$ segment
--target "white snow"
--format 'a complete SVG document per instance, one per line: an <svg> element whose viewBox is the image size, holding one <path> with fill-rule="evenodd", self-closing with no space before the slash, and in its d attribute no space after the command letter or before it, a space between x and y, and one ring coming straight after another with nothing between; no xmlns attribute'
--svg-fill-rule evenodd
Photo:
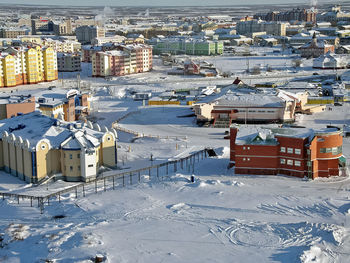
<svg viewBox="0 0 350 263"><path fill-rule="evenodd" d="M113 122L120 119L119 126L150 137L137 138L125 132L118 132L118 166L123 172L181 158L206 147L214 147L219 156L209 158L174 172L169 165L171 172L167 177L163 166L158 180L153 170L150 178L147 171L140 175L141 183L136 185L136 175L131 186L128 177L124 188L120 181L116 182L116 189L112 191L111 182L107 181L106 192L100 184L97 195L93 186L86 188L86 198L79 189L77 199L74 192L61 195L61 203L51 198L42 215L35 199L31 208L29 200L0 198L0 262L44 262L50 260L57 262L90 262L97 254L106 257L108 262L320 262L348 262L350 257L350 181L348 177L338 177L311 181L287 176L239 176L227 167L229 163L229 140L224 139L226 129L218 129L198 127L188 105L151 107L143 106L141 101L134 101L129 91L152 93L156 95L176 89L194 88L232 83L234 79L214 78L200 78L166 75L167 68L160 65L159 59L155 59L155 70L149 73L126 76L111 81L89 78L88 64L84 64L81 76L83 86L90 86L94 96L92 118L101 126L110 127ZM270 64L276 72L266 72L258 76L249 76L244 73L247 58L229 57L210 57L202 58L226 70L230 70L245 77L250 83L262 82L266 76L269 81L280 80L291 67L292 57L269 56L249 57L250 66L257 64ZM28 185L13 176L0 172L0 191L32 195L40 197L77 184L60 181L39 186ZM322 129L328 124L341 126L349 123L349 105L328 108L326 112L310 115L299 115L296 123L310 128ZM46 87L50 85L62 86L61 81L30 86L27 92L37 96L53 96ZM64 73L63 91L76 87L76 73ZM298 69L300 75L311 75L314 71L311 67L312 61L303 61L305 67ZM345 137L343 150L345 157L350 157L350 141ZM112 175L115 171L105 171L102 175ZM16 88L20 92L29 86ZM193 184L189 178L193 175L195 179ZM308 85L304 81L299 88ZM131 112L126 118L121 118Z"/></svg>

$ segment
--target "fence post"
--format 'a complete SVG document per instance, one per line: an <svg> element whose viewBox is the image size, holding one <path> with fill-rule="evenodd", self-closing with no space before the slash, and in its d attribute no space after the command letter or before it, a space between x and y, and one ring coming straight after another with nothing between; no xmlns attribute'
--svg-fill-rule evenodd
<svg viewBox="0 0 350 263"><path fill-rule="evenodd" d="M106 191L106 182L105 177L103 181L104 181L104 191Z"/></svg>
<svg viewBox="0 0 350 263"><path fill-rule="evenodd" d="M138 172L138 182L140 182L140 169Z"/></svg>
<svg viewBox="0 0 350 263"><path fill-rule="evenodd" d="M32 208L32 197L30 197L30 205Z"/></svg>
<svg viewBox="0 0 350 263"><path fill-rule="evenodd" d="M17 198L18 203L19 205L20 198L18 195Z"/></svg>
<svg viewBox="0 0 350 263"><path fill-rule="evenodd" d="M183 159L181 159L181 169L183 169Z"/></svg>
<svg viewBox="0 0 350 263"><path fill-rule="evenodd" d="M122 178L123 180L123 188L125 186L125 182L124 173Z"/></svg>
<svg viewBox="0 0 350 263"><path fill-rule="evenodd" d="M167 161L166 168L166 173L168 176L168 163Z"/></svg>
<svg viewBox="0 0 350 263"><path fill-rule="evenodd" d="M149 168L149 179L151 179L151 168Z"/></svg>
<svg viewBox="0 0 350 263"><path fill-rule="evenodd" d="M75 198L77 198L78 197L77 188L76 186L75 188Z"/></svg>
<svg viewBox="0 0 350 263"><path fill-rule="evenodd" d="M85 188L84 183L82 187L83 189L83 197L85 197Z"/></svg>
<svg viewBox="0 0 350 263"><path fill-rule="evenodd" d="M174 172L178 171L177 170L177 161L175 161L174 166Z"/></svg>
<svg viewBox="0 0 350 263"><path fill-rule="evenodd" d="M132 172L130 172L130 185L132 185Z"/></svg>
<svg viewBox="0 0 350 263"><path fill-rule="evenodd" d="M37 200L38 202L38 207L40 207L40 198L38 196Z"/></svg>
<svg viewBox="0 0 350 263"><path fill-rule="evenodd" d="M95 178L95 193L97 193L97 180Z"/></svg>
<svg viewBox="0 0 350 263"><path fill-rule="evenodd" d="M60 192L58 195L59 199L59 204L61 201L61 197Z"/></svg>
<svg viewBox="0 0 350 263"><path fill-rule="evenodd" d="M50 204L49 201L49 196L47 201L48 205Z"/></svg>
<svg viewBox="0 0 350 263"><path fill-rule="evenodd" d="M43 214L44 208L44 204L43 197L41 197L40 200L40 210L41 214Z"/></svg>
<svg viewBox="0 0 350 263"><path fill-rule="evenodd" d="M113 186L113 190L115 190L115 176L112 177Z"/></svg>
<svg viewBox="0 0 350 263"><path fill-rule="evenodd" d="M159 180L159 166L157 166L157 177Z"/></svg>

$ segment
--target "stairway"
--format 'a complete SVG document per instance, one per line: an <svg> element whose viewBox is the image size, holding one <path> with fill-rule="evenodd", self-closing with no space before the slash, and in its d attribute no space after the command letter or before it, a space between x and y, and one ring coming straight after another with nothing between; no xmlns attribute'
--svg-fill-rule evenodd
<svg viewBox="0 0 350 263"><path fill-rule="evenodd" d="M227 118L228 119L215 119L213 126L215 128L229 128L231 123L231 119Z"/></svg>

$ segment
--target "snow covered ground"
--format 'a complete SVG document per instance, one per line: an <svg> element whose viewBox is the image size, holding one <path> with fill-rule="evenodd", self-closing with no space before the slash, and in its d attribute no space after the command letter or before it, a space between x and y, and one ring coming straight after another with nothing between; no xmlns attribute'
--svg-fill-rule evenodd
<svg viewBox="0 0 350 263"><path fill-rule="evenodd" d="M158 180L154 178L150 181L144 176L143 183L89 195L75 199L73 194L62 197L62 203L52 202L45 209L42 215L36 207L31 208L27 201L17 205L15 200L0 201L0 229L1 237L0 262L42 262L47 259L59 262L87 262L98 253L107 257L109 262L298 262L347 262L350 256L350 228L349 178L344 178L310 181L290 177L248 176L236 176L226 169L228 160L228 148L221 148L220 156L207 159L195 168L196 183L189 182L190 173L183 172Z"/></svg>
<svg viewBox="0 0 350 263"><path fill-rule="evenodd" d="M282 176L239 176L226 168L229 162L229 141L224 139L226 129L197 127L191 109L185 106L144 107L140 101L133 101L127 90L157 93L169 90L232 83L232 79L214 78L201 78L165 75L168 68L161 65L159 59L155 59L155 70L149 73L127 76L110 81L89 76L89 64L84 64L81 74L82 86L91 87L94 97L92 118L100 124L110 127L112 123L129 112L135 112L119 122L121 127L154 137L134 138L130 134L119 132L118 166L123 169L134 169L183 157L195 151L208 147L214 147L220 156L206 159L194 166L195 184L189 181L193 169L185 169L159 179L143 174L141 184L123 187L120 182L116 190L99 191L98 195L90 191L84 199L81 194L76 199L74 193L64 194L60 202L52 200L41 215L38 206L30 207L30 202L11 199L0 200L0 262L46 262L89 262L97 253L106 256L109 262L309 262L348 262L350 258L350 179L343 177L311 181ZM326 125L350 125L349 106L345 104L314 115L299 115L296 124L308 127L322 128ZM60 181L38 187L25 184L16 178L2 172L0 176L0 190L40 196L74 184ZM64 81L17 87L18 92L25 92L38 96L49 96L54 90L61 92L77 86L76 73L62 73ZM292 58L269 54L249 58L250 67L256 64L271 65L276 71L249 79L250 83L257 83L270 74L286 74L285 69L292 71ZM246 68L247 57L200 57L226 70L241 74ZM298 73L310 75L314 72L308 60ZM350 159L350 140L346 137L343 149L344 155ZM58 87L49 92L47 88L53 85ZM275 77L265 80L273 81ZM253 76L244 75L247 79Z"/></svg>

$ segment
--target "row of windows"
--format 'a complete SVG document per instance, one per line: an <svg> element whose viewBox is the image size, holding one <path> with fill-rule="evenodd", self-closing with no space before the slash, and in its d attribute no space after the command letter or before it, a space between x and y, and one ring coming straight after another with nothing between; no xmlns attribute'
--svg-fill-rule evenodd
<svg viewBox="0 0 350 263"><path fill-rule="evenodd" d="M72 159L73 158L73 154L69 154L69 159ZM80 158L80 154L77 154L77 158ZM66 153L64 153L64 158L66 158Z"/></svg>
<svg viewBox="0 0 350 263"><path fill-rule="evenodd" d="M280 164L285 164L293 166L293 162L295 167L296 166L300 167L301 165L301 161L294 160L294 161L289 159L285 160L287 159L280 159Z"/></svg>
<svg viewBox="0 0 350 263"><path fill-rule="evenodd" d="M280 150L280 152L285 153L286 153L286 151L287 149L287 153L291 154L295 153L293 154L297 154L300 155L301 153L301 149L295 148L296 149L288 147L286 150L286 147L281 147Z"/></svg>
<svg viewBox="0 0 350 263"><path fill-rule="evenodd" d="M337 155L342 153L342 146L337 146L339 147L325 148L320 148L320 153L332 153L332 155Z"/></svg>

